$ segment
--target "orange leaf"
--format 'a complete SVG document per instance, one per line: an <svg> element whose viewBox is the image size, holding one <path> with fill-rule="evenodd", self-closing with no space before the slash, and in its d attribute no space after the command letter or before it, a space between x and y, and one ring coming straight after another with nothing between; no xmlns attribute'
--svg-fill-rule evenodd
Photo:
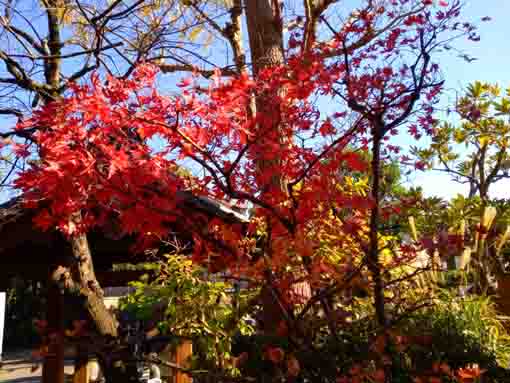
<svg viewBox="0 0 510 383"><path fill-rule="evenodd" d="M374 343L372 345L372 349L377 352L379 353L383 353L386 346L386 339L384 335L378 335Z"/></svg>
<svg viewBox="0 0 510 383"><path fill-rule="evenodd" d="M265 352L266 358L276 364L280 363L283 359L285 355L284 351L281 348L277 347L268 347Z"/></svg>
<svg viewBox="0 0 510 383"><path fill-rule="evenodd" d="M380 383L384 383L385 381L385 372L381 369L377 369L379 370L376 370L373 376L374 381Z"/></svg>
<svg viewBox="0 0 510 383"><path fill-rule="evenodd" d="M293 356L291 356L287 361L286 366L287 364L287 372L289 376L294 377L298 376L300 371L300 365L298 360Z"/></svg>
<svg viewBox="0 0 510 383"><path fill-rule="evenodd" d="M487 370L483 369L480 369L478 365L479 364L473 364L457 370L457 375L459 378L461 382L471 382L476 378L480 377Z"/></svg>

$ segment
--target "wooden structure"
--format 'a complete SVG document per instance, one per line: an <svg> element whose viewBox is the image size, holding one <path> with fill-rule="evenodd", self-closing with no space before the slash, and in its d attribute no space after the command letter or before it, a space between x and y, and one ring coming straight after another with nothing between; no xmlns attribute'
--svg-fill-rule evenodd
<svg viewBox="0 0 510 383"><path fill-rule="evenodd" d="M66 264L72 255L69 243L57 231L41 232L35 228L32 221L36 211L24 209L21 196L0 205L0 291L7 286L10 277L17 276L27 280L36 280L47 284L48 288L47 316L49 325L59 336L51 347L43 365L43 383L64 383L64 300L58 289L49 282L49 277L59 265ZM95 271L98 281L102 287L117 286L125 286L129 282L139 279L140 272L134 271L112 272L113 264L136 263L144 259L131 253L130 249L134 242L133 238L126 237L120 238L114 233L105 230L92 232L88 235ZM246 218L241 212L221 203L202 197L194 197L183 192L179 197L184 207L206 218L220 218L228 221L245 222ZM84 361L78 361L76 383L83 383L87 377ZM186 345L177 355L179 360L191 352L190 345ZM187 379L181 373L177 383L187 383ZM187 240L191 239L182 230L180 235Z"/></svg>
<svg viewBox="0 0 510 383"><path fill-rule="evenodd" d="M178 365L185 367L187 367L187 361L192 355L192 343L189 341L185 341L179 346L178 346L173 355L173 361ZM173 383L191 383L192 379L188 375L178 371L175 374Z"/></svg>
<svg viewBox="0 0 510 383"><path fill-rule="evenodd" d="M6 293L4 292L0 292L0 363L2 362L3 346L3 339L4 329L5 321L4 323L6 308Z"/></svg>
<svg viewBox="0 0 510 383"><path fill-rule="evenodd" d="M21 196L0 205L0 291L6 287L10 276L20 276L24 279L45 281L50 270L57 265L64 263L71 253L70 245L61 234L55 231L45 232L35 229L33 224L34 210L28 210L23 207ZM137 272L128 272L117 273L112 271L112 265L123 263L136 263L143 260L143 256L133 254L130 249L134 243L134 237L120 237L112 229L111 233L105 230L88 233L88 237L95 268L98 280L103 287L110 286L121 286ZM245 222L247 219L243 212L225 204L214 201L205 197L195 197L182 192L181 199L183 208L195 213L203 213L203 217L218 218L228 221ZM180 239L191 240L189 234L183 228L175 227Z"/></svg>
<svg viewBox="0 0 510 383"><path fill-rule="evenodd" d="M500 313L505 316L510 316L510 274L505 273L505 274L502 273L497 276L497 281L498 285L496 293L495 302ZM505 321L505 326L510 331L510 323Z"/></svg>

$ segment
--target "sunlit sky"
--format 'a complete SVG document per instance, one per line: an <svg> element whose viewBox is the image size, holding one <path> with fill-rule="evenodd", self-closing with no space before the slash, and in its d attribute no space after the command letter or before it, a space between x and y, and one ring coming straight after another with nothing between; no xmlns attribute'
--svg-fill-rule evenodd
<svg viewBox="0 0 510 383"><path fill-rule="evenodd" d="M454 46L462 49L471 56L477 57L476 61L468 63L454 54L450 54L441 59L440 63L445 76L447 93L445 99L454 100L455 92L464 88L471 82L476 80L500 83L502 88L510 87L510 0L471 0L465 5L464 12L464 17L476 22L483 16L489 16L493 19L488 23L478 23L481 41L476 43L458 43ZM412 183L421 185L427 195L436 195L447 198L454 196L458 193L467 193L467 186L452 183L447 175L437 172L415 173L411 178ZM510 197L510 180L502 180L491 191L491 196L499 198Z"/></svg>
<svg viewBox="0 0 510 383"><path fill-rule="evenodd" d="M465 0L466 5L463 10L463 18L478 25L481 38L480 42L457 41L452 45L477 60L470 63L459 57L456 52L450 51L442 56L439 61L444 75L446 93L443 98L442 107L452 103L455 99L455 95L470 83L476 80L492 82L498 82L502 88L510 87L510 0ZM445 198L451 198L458 193L467 194L467 186L454 183L445 173L427 171L429 172L416 172L407 179L409 184L422 186L426 195L435 195ZM501 198L510 196L510 180L501 181L491 189L491 196ZM177 76L162 76L160 84L165 88L174 88ZM399 136L396 141L403 146L415 145L416 143L405 136ZM481 23L480 19L485 16L493 18L489 23ZM9 126L6 118L0 118L4 125ZM8 196L1 194L0 198L4 199Z"/></svg>

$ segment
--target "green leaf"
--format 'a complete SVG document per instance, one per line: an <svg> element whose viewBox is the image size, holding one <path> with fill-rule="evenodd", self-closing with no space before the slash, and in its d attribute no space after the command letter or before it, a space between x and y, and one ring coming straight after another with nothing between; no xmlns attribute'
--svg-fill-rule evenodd
<svg viewBox="0 0 510 383"><path fill-rule="evenodd" d="M505 114L509 114L510 112L510 99L506 98L503 98L500 103L495 103L494 108L495 106L495 110L499 112L497 115Z"/></svg>

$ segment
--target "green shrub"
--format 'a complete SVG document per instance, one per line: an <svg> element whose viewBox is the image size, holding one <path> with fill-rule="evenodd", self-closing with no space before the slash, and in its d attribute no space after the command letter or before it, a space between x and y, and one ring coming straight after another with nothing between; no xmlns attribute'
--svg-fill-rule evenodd
<svg viewBox="0 0 510 383"><path fill-rule="evenodd" d="M260 336L245 337L242 341L243 347L237 352L246 351L251 356L242 369L243 374L261 379L260 371L284 376L285 366L281 366L283 371L268 368L263 351L267 344L282 348L286 355L293 355L298 359L301 369L298 381L324 383L336 382L339 376L349 376L349 371L355 366L360 366L365 371L375 371L386 363L387 371L391 371L392 383L412 383L415 377L424 376L442 376L444 383L456 381L437 371L437 366L442 364L450 367L452 375L459 369L475 363L485 370L483 382L510 382L510 373L506 368L510 360L510 337L503 325L503 318L497 314L493 303L489 298L476 296L463 299L445 291L433 306L416 311L394 325L388 333L388 342L381 348L374 347L381 334L372 315L344 325L333 338L327 331L310 345L296 345L291 342L280 340L269 340ZM269 381L269 377L264 376L265 381Z"/></svg>
<svg viewBox="0 0 510 383"><path fill-rule="evenodd" d="M510 336L504 326L505 318L498 315L494 304L489 297L477 296L470 296L466 298L455 297L450 292L443 292L440 298L433 307L420 311L409 318L403 325L403 330L407 335L416 337L421 336L429 336L430 344L426 346L413 345L408 352L419 368L424 368L434 362L445 362L451 367L455 369L474 363L487 370L486 376L494 381L501 382L509 381L510 376L506 369L510 362Z"/></svg>

